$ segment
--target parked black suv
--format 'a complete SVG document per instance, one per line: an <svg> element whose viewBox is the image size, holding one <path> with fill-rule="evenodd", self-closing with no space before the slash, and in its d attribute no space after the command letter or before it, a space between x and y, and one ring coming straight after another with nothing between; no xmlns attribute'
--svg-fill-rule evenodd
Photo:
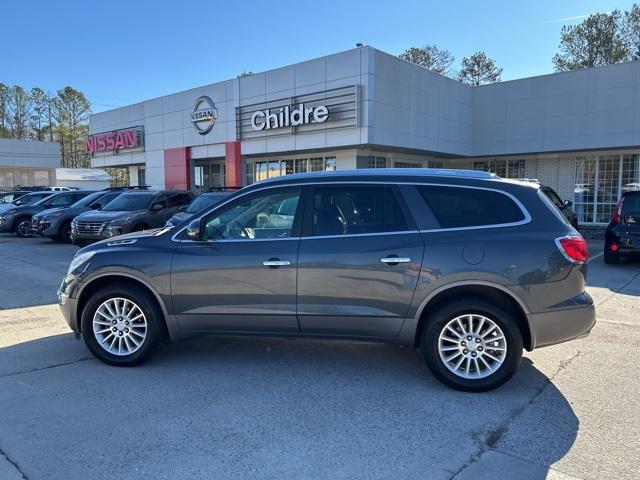
<svg viewBox="0 0 640 480"><path fill-rule="evenodd" d="M61 207L45 210L33 216L31 222L31 231L32 235L50 237L52 240L67 243L71 242L71 223L74 218L80 214L92 210L98 210L119 196L123 192L119 191L108 191L88 192L87 196L81 199L68 207Z"/></svg>
<svg viewBox="0 0 640 480"><path fill-rule="evenodd" d="M572 208L573 204L572 200L562 200L556 192L550 187L546 185L541 185L540 188L541 190L552 202L561 212L573 227L577 229L578 227L578 218L576 214Z"/></svg>
<svg viewBox="0 0 640 480"><path fill-rule="evenodd" d="M194 196L192 192L184 190L172 190L154 191L148 190L126 191L99 210L82 213L71 222L71 238L74 243L100 240L132 232L145 230L164 226L167 220L181 208L191 203Z"/></svg>
<svg viewBox="0 0 640 480"><path fill-rule="evenodd" d="M219 190L203 193L195 198L188 206L184 207L170 218L166 223L166 226L175 226L187 220L200 211L206 208L212 207L226 198L237 190Z"/></svg>
<svg viewBox="0 0 640 480"><path fill-rule="evenodd" d="M604 257L604 261L608 264L617 264L620 258L640 254L640 191L629 191L624 193L615 207L612 220L607 227L605 234Z"/></svg>
<svg viewBox="0 0 640 480"><path fill-rule="evenodd" d="M411 347L418 346L433 374L447 385L463 390L478 391L494 388L506 382L519 367L523 347L529 350L566 341L587 334L596 322L592 299L585 291L588 253L585 240L571 227L537 185L505 180L482 172L417 169L382 169L299 174L261 181L238 192L184 225L125 235L78 250L59 289L60 307L70 327L83 337L90 351L100 360L113 365L134 365L146 360L167 335L172 341L198 334L255 335L348 339L388 342Z"/></svg>

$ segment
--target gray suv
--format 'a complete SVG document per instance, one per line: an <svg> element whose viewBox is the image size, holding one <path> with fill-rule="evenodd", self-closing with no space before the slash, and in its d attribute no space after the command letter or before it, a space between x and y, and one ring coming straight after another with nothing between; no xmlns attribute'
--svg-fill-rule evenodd
<svg viewBox="0 0 640 480"><path fill-rule="evenodd" d="M122 236L78 250L60 287L59 300L65 319L97 358L111 365L128 366L144 362L165 338L175 341L199 334L260 335L378 341L419 348L435 377L453 388L470 391L490 390L506 382L518 368L523 348L530 350L587 335L595 323L594 304L585 289L588 253L585 241L541 191L530 183L506 180L481 172L416 169L341 171L294 175L268 180L246 187L217 205L176 226Z"/></svg>
<svg viewBox="0 0 640 480"><path fill-rule="evenodd" d="M165 225L166 221L182 208L190 204L194 196L192 192L181 190L171 190L155 191L144 190L140 191L129 191L121 194L98 210L87 211L75 217L71 223L71 238L73 243L88 242L109 238L128 233L161 227Z"/></svg>

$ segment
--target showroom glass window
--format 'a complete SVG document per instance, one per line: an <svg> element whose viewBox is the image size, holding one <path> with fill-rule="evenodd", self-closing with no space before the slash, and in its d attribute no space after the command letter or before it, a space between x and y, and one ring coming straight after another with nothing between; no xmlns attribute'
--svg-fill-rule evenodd
<svg viewBox="0 0 640 480"><path fill-rule="evenodd" d="M336 169L336 157L330 156L326 157L317 157L267 161L260 161L253 164L247 164L247 185L251 184L255 182L267 179L295 173L301 173L327 171L331 171Z"/></svg>
<svg viewBox="0 0 640 480"><path fill-rule="evenodd" d="M640 190L640 156L636 154L605 154L580 157L576 160L576 172L574 192L574 209L580 223L605 224L611 220L614 208L619 198L625 191Z"/></svg>
<svg viewBox="0 0 640 480"><path fill-rule="evenodd" d="M322 236L349 235L404 231L408 230L408 222L391 187L346 185L342 186L321 187L314 190L313 203L313 217L312 236Z"/></svg>
<svg viewBox="0 0 640 480"><path fill-rule="evenodd" d="M513 159L509 160L503 159L497 159L495 160L491 160L473 161L473 169L493 173L503 178L525 178L525 159Z"/></svg>
<svg viewBox="0 0 640 480"><path fill-rule="evenodd" d="M288 238L293 235L293 228L300 196L300 189L274 191L270 190L253 195L248 195L235 201L220 212L216 212L214 216L206 220L204 239L210 240L247 240Z"/></svg>

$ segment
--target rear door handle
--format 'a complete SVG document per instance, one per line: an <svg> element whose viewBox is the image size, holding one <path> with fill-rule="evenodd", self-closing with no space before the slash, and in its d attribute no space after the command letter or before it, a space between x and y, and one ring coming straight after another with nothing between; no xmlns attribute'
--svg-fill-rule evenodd
<svg viewBox="0 0 640 480"><path fill-rule="evenodd" d="M291 262L287 260L281 260L274 258L262 262L264 263L262 265L273 268L277 268L281 266L289 266Z"/></svg>
<svg viewBox="0 0 640 480"><path fill-rule="evenodd" d="M407 257L388 256L380 259L381 262L387 264L409 263L412 260L408 257Z"/></svg>

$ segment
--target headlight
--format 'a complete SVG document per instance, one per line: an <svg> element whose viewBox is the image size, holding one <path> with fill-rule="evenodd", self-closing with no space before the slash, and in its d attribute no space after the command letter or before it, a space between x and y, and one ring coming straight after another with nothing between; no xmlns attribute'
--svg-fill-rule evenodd
<svg viewBox="0 0 640 480"><path fill-rule="evenodd" d="M77 269L82 265L87 262L96 254L93 250L88 252L80 253L73 258L70 264L67 274L71 273Z"/></svg>

